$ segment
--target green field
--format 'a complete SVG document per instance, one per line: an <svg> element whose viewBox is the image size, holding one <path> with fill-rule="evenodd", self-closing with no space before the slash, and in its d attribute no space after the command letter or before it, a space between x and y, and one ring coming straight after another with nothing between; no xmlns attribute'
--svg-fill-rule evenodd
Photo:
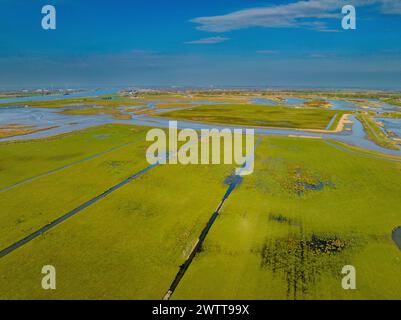
<svg viewBox="0 0 401 320"><path fill-rule="evenodd" d="M399 96L398 99L385 99L382 101L391 105L400 106L401 106L401 99Z"/></svg>
<svg viewBox="0 0 401 320"><path fill-rule="evenodd" d="M256 170L231 197L208 237L201 253L195 260L175 294L175 299L224 299L228 297L236 299L401 299L399 270L401 262L401 253L391 239L391 232L400 223L399 216L401 201L398 195L401 184L400 164L353 155L333 148L320 141L292 140L285 138L266 138L257 150ZM341 286L343 265L354 265L357 271L357 290L344 291Z"/></svg>
<svg viewBox="0 0 401 320"><path fill-rule="evenodd" d="M269 127L278 127L302 129L313 129L324 130L330 122L330 121L337 113L337 117L333 127L337 124L341 117L346 112L331 110L326 110L314 108L296 108L258 105L240 105L229 104L225 105L203 105L189 109L166 112L159 116L180 120L187 120L213 123L237 125Z"/></svg>
<svg viewBox="0 0 401 320"><path fill-rule="evenodd" d="M245 177L241 185L230 196L207 237L201 252L195 258L172 297L176 299L250 299L339 299L399 298L401 253L391 238L391 231L399 224L401 175L399 159L383 158L375 153L364 153L339 144L328 144L323 141L297 138L264 137L256 152L255 173ZM57 299L161 299L165 293L227 189L226 178L232 174L234 167L229 165L208 165L196 166L167 165L156 167L42 235L0 259L0 298ZM108 125L46 139L0 144L0 179L1 183L0 250L17 241L146 167L145 151L149 143L143 141L147 128L124 125ZM346 291L341 288L341 267L349 263L357 268L357 290ZM41 288L42 266L55 265L57 272L57 290L46 291ZM8 190L4 188L26 181Z"/></svg>
<svg viewBox="0 0 401 320"><path fill-rule="evenodd" d="M138 127L123 125L107 125L99 127L93 128L57 136L36 140L26 141L6 142L0 143L0 189L58 168L83 160L87 158L126 144L143 139L143 129Z"/></svg>
<svg viewBox="0 0 401 320"><path fill-rule="evenodd" d="M161 298L167 290L177 271L177 267L185 258L227 187L223 180L231 173L232 167L222 166L170 166L158 167L47 233L0 260L1 298ZM3 207L1 221L2 229L0 241L2 249L86 201L146 166L144 145L141 141L109 154L72 167L0 194ZM55 265L58 271L59 290L47 292L37 285L37 268L41 269L45 262ZM117 128L125 132L127 127Z"/></svg>

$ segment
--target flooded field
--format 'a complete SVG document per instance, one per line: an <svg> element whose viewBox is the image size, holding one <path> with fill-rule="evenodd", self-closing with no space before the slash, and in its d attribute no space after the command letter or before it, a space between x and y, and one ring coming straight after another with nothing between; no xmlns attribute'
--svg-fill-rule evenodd
<svg viewBox="0 0 401 320"><path fill-rule="evenodd" d="M383 128L388 132L389 132L393 133L396 137L397 138L401 139L401 118L397 119L383 118L377 118L377 120L383 123Z"/></svg>
<svg viewBox="0 0 401 320"><path fill-rule="evenodd" d="M50 129L13 137L0 139L0 141L34 139L46 137L110 123L121 123L148 126L168 127L168 120L161 118L135 114L135 108L126 112L131 115L131 119L127 120L122 120L114 119L111 115L103 114L79 115L66 115L61 112L65 109L59 108L43 108L17 107L0 107L0 126L13 124L33 126L38 129L51 127ZM347 143L359 147L391 154L401 154L401 151L389 150L378 146L366 138L363 127L360 123L353 115L349 117L353 124L351 132L331 133L316 133L302 130L280 129L268 129L256 128L257 134L270 135L297 136L325 138L331 139ZM196 123L191 121L179 120L179 128L191 128L196 130L204 128L223 128L227 126ZM397 119L383 119L385 124L391 126L391 130L399 133L400 121ZM175 109L167 109L168 112ZM228 125L233 128L236 126Z"/></svg>

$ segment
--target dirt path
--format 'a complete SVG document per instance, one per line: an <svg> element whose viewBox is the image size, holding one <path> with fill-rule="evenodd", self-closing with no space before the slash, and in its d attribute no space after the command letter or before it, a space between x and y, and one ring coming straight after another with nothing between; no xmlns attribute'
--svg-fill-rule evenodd
<svg viewBox="0 0 401 320"><path fill-rule="evenodd" d="M339 121L335 130L333 131L337 133L343 131L346 124L352 122L348 119L349 115L350 114L343 114Z"/></svg>

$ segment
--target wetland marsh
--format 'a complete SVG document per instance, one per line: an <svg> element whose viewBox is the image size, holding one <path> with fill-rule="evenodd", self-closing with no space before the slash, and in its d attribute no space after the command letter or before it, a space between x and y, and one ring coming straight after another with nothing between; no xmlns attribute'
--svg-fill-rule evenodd
<svg viewBox="0 0 401 320"><path fill-rule="evenodd" d="M28 107L0 106L0 124L4 130L17 129L50 128L42 131L22 133L2 139L0 143L0 200L2 204L0 219L0 286L2 299L162 299L195 247L196 253L169 297L177 299L399 299L401 251L399 247L401 160L398 151L377 145L366 135L363 125L357 118L362 110L273 105L249 103L249 94L242 104L233 104L227 100L242 99L237 96L229 99L202 96L203 101L179 102L180 97L153 96L151 101L144 98L121 102L92 98L96 104L76 105L77 101L35 102L40 105ZM170 119L179 120L180 128L253 127L261 144L256 148L254 174L245 177L230 190L230 198L226 197L228 185L233 183L234 165L173 166L164 164L147 170L145 134L152 127L166 128ZM51 263L57 267L60 286L54 292L42 290L38 284L40 266ZM358 290L352 292L341 289L342 267L349 264L358 268ZM347 123L336 133L333 128L338 127L343 114L351 114ZM380 117L386 127L397 130L398 123ZM116 112L128 112L130 119L114 118ZM205 226L208 231L196 247ZM144 113L135 113L139 107Z"/></svg>

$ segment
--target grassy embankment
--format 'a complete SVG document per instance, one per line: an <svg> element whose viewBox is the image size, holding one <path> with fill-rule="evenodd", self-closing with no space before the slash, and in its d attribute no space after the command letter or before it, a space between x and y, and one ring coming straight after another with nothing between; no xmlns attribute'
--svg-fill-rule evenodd
<svg viewBox="0 0 401 320"><path fill-rule="evenodd" d="M64 110L60 113L67 115L88 115L86 116L95 115L109 115L118 120L128 120L132 118L133 117L129 114L125 113L120 110L116 108L104 107L98 107L94 108L90 108L68 109Z"/></svg>
<svg viewBox="0 0 401 320"><path fill-rule="evenodd" d="M367 137L378 145L382 147L394 150L399 150L399 149L396 143L392 140L385 134L374 120L373 120L367 115L359 114L358 118L364 126Z"/></svg>
<svg viewBox="0 0 401 320"><path fill-rule="evenodd" d="M132 99L126 98L116 95L108 96L73 98L63 98L51 100L33 101L29 101L18 103L12 102L14 103L0 103L0 107L5 107L9 106L22 105L30 107L47 108L58 108L72 106L93 106L112 107L129 106L133 106L140 105L137 101Z"/></svg>
<svg viewBox="0 0 401 320"><path fill-rule="evenodd" d="M400 119L401 117L401 113L399 112L384 112L381 116L389 118L398 119Z"/></svg>
<svg viewBox="0 0 401 320"><path fill-rule="evenodd" d="M401 106L401 98L396 99L394 98L390 99L384 99L383 102L384 102L391 105Z"/></svg>
<svg viewBox="0 0 401 320"><path fill-rule="evenodd" d="M0 125L0 138L5 138L17 136L21 135L25 135L37 132L48 130L56 127L57 126L53 126L44 128L37 128L33 126L25 125L21 125L11 124L9 125Z"/></svg>
<svg viewBox="0 0 401 320"><path fill-rule="evenodd" d="M329 102L325 100L321 99L315 99L307 101L303 104L309 107L320 108L330 108L332 104Z"/></svg>
<svg viewBox="0 0 401 320"><path fill-rule="evenodd" d="M254 105L233 105L204 105L188 109L163 113L159 116L180 120L187 120L233 125L239 125L263 127L274 127L300 129L307 129L324 130L330 122L334 115L338 114L331 128L335 128L341 117L345 112L331 110L313 109L302 109L272 106Z"/></svg>

